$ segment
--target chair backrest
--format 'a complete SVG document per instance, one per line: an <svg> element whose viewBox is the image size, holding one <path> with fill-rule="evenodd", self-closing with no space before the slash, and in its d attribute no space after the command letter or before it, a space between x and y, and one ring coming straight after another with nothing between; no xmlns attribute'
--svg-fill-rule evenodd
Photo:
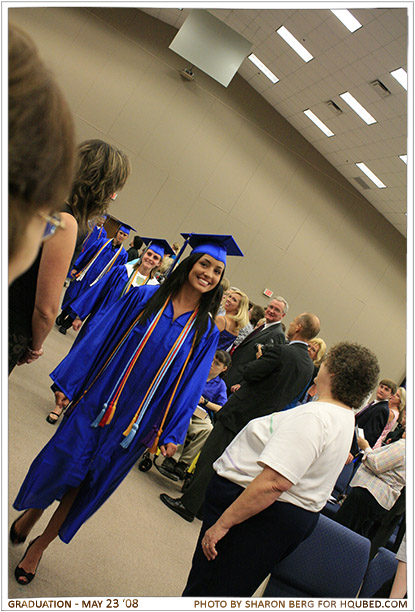
<svg viewBox="0 0 415 612"><path fill-rule="evenodd" d="M345 492L347 492L348 486L353 474L354 468L354 463L350 463L345 465L342 470L335 484L333 491L333 495L337 498L338 494Z"/></svg>
<svg viewBox="0 0 415 612"><path fill-rule="evenodd" d="M342 597L351 598L356 597L362 582L368 564L370 548L369 540L328 518L320 514L316 527L310 536L303 542L288 556L276 565L271 573L270 579L264 593L264 597Z"/></svg>
<svg viewBox="0 0 415 612"><path fill-rule="evenodd" d="M385 582L394 576L397 568L398 562L394 553L387 549L381 547L374 558L370 562L359 594L359 598L369 598L374 596L374 595Z"/></svg>

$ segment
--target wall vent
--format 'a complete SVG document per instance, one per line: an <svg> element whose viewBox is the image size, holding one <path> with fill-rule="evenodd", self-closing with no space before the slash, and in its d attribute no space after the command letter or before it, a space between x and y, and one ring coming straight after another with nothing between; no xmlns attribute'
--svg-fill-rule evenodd
<svg viewBox="0 0 415 612"><path fill-rule="evenodd" d="M332 100L330 100L326 103L329 108L335 115L339 115L343 113L343 112L339 106Z"/></svg>
<svg viewBox="0 0 415 612"><path fill-rule="evenodd" d="M392 94L391 93L389 89L379 80L376 80L370 83L370 84L373 89L377 92L379 96L383 98L387 97Z"/></svg>

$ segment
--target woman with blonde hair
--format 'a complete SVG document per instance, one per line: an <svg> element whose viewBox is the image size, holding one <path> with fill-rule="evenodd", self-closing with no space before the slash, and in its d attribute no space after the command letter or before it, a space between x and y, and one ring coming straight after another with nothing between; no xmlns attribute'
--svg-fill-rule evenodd
<svg viewBox="0 0 415 612"><path fill-rule="evenodd" d="M240 330L248 324L249 320L248 316L249 302L248 296L243 292L238 289L233 289L227 297L223 305L225 314L216 316L215 322L220 332L220 336L219 340L218 349L225 350L232 344L237 337Z"/></svg>
<svg viewBox="0 0 415 612"><path fill-rule="evenodd" d="M308 342L308 351L311 358L315 367L319 368L325 356L327 349L326 342L322 339L317 337L312 339Z"/></svg>
<svg viewBox="0 0 415 612"><path fill-rule="evenodd" d="M406 391L404 387L399 387L395 393L391 395L388 402L389 412L389 416L388 421L381 434L372 448L379 448L383 443L390 431L396 428L398 422L401 423L402 415L405 411L406 403Z"/></svg>

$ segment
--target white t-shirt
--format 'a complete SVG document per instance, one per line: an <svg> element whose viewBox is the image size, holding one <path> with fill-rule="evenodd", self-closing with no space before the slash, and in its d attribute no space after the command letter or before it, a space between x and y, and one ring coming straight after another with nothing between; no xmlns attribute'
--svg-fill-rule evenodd
<svg viewBox="0 0 415 612"><path fill-rule="evenodd" d="M132 285L136 287L137 286L141 286L143 283L146 277L139 272L138 272L133 281ZM127 270L128 276L130 277L133 271L134 264L127 263L125 266ZM154 277L147 282L147 285L155 285L159 284L157 280Z"/></svg>
<svg viewBox="0 0 415 612"><path fill-rule="evenodd" d="M331 403L316 401L283 412L279 412L252 420L239 433L213 465L217 474L245 488L260 473L265 465L274 469L293 483L291 489L281 494L278 500L291 503L308 510L318 512L323 508L346 461L351 446L354 429L354 416L353 411Z"/></svg>

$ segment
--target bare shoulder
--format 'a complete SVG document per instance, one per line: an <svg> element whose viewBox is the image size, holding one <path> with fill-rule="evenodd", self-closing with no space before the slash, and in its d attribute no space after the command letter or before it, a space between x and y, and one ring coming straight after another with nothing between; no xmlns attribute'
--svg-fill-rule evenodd
<svg viewBox="0 0 415 612"><path fill-rule="evenodd" d="M215 317L215 323L218 328L220 332L224 330L226 325L225 317L219 315Z"/></svg>

